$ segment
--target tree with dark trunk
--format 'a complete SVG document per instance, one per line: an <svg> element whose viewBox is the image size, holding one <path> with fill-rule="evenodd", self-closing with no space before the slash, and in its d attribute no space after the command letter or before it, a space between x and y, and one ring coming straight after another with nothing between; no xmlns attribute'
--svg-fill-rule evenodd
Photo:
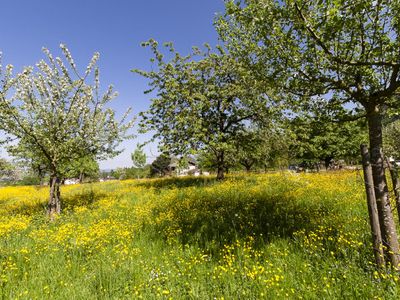
<svg viewBox="0 0 400 300"><path fill-rule="evenodd" d="M99 69L95 66L100 54L95 53L84 74L80 75L69 51L64 45L60 45L65 58L64 62L61 58L54 58L47 49L43 49L48 61L43 60L36 64L36 70L32 67L27 67L19 74L12 76L12 67L7 65L3 83L3 87L0 91L0 130L4 132L9 141L13 140L17 143L10 144L7 148L10 153L23 157L30 152L29 158L38 164L44 164L50 176L50 195L48 205L48 213L52 218L61 212L62 206L60 195L60 183L70 162L87 156L100 159L117 154L116 147L126 135L126 131L133 126L132 122L125 123L126 114L120 122L116 121L114 111L104 108L116 95L111 87L101 96L99 88ZM87 83L90 78L94 80L93 84Z"/></svg>
<svg viewBox="0 0 400 300"><path fill-rule="evenodd" d="M335 160L342 159L352 159L359 160L360 155L358 150L360 144L365 143L368 138L366 131L366 123L363 119L352 122L332 122L331 118L320 111L310 111L300 114L288 122L294 137L291 148L298 160L306 160L318 163L323 160L326 171L330 169Z"/></svg>
<svg viewBox="0 0 400 300"><path fill-rule="evenodd" d="M159 156L152 162L150 171L150 175L153 176L164 176L170 173L170 169L171 159L169 155L165 154L162 154Z"/></svg>
<svg viewBox="0 0 400 300"><path fill-rule="evenodd" d="M337 121L346 121L367 118L372 170L383 243L386 257L393 267L399 268L399 245L391 209L385 174L382 147L382 117L388 110L400 108L399 88L400 84L400 37L399 33L400 15L400 7L397 1L384 0L380 1L367 0L345 1L313 1L297 0L275 1L271 0L261 1L248 0L239 2L229 1L226 5L226 14L217 21L217 28L228 49L247 64L248 68L268 85L272 82L280 88L292 110L319 110Z"/></svg>
<svg viewBox="0 0 400 300"><path fill-rule="evenodd" d="M154 71L133 70L137 73L149 79L150 91L157 91L157 97L152 100L149 110L141 114L142 118L140 125L146 130L155 132L154 139L159 139L162 150L178 156L184 156L192 152L205 151L213 154L217 169L217 179L223 179L226 168L226 155L231 150L239 132L249 123L257 121L266 116L271 109L268 105L270 99L267 93L260 93L252 77L252 73L245 70L237 60L220 47L214 53L208 45L205 52L196 48L193 53L187 56L182 56L173 49L171 44L167 44L167 49L173 54L171 60L165 61L156 41L152 40L144 44L152 49L154 56L152 60L156 62L158 69Z"/></svg>

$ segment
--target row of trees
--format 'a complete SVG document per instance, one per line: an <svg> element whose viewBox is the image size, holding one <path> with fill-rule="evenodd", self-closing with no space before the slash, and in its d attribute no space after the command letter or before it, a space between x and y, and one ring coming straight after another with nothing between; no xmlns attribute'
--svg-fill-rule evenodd
<svg viewBox="0 0 400 300"><path fill-rule="evenodd" d="M166 44L166 56L155 41L151 40L143 44L152 50L154 67L152 71L133 70L149 80L149 91L157 93L148 110L142 113L140 125L143 131L155 131L154 139L160 140L161 151L180 156L198 153L207 154L216 166L218 179L223 179L231 155L249 169L257 161L290 155L290 145L304 158L322 159L328 164L332 157L353 157L359 143L368 135L374 190L379 217L379 230L373 229L374 234L380 232L386 261L397 267L400 261L398 241L391 208L384 164L383 145L383 119L391 120L399 113L400 65L400 4L396 1L382 0L328 1L284 0L245 0L241 1L227 1L225 14L216 19L215 24L222 43L214 48L206 44L203 49L195 48L188 56L177 53L171 43ZM59 183L71 161L85 158L98 159L115 155L117 146L133 123L116 120L114 111L105 107L116 96L111 87L101 95L99 85L98 54L94 55L86 70L80 74L66 46L61 46L65 59L55 58L45 48L46 59L14 76L10 65L0 72L0 129L6 133L7 142L14 140L8 147L9 152L45 169L51 176L49 210L50 215L60 212ZM297 143L289 143L292 133ZM288 135L287 123L292 124Z"/></svg>
<svg viewBox="0 0 400 300"><path fill-rule="evenodd" d="M222 44L213 51L207 44L204 52L195 47L192 54L183 56L175 52L171 44L167 44L170 59L166 59L154 39L144 44L152 49L156 66L155 71L134 70L149 79L151 91L156 91L157 95L148 111L143 114L142 128L155 131L165 150L174 153L187 153L193 151L205 151L214 156L217 166L219 179L223 179L227 153L237 141L246 137L247 128L281 128L282 120L288 117L298 124L298 136L305 135L308 140L315 135L314 146L318 143L329 152L320 157L328 162L332 155L340 155L340 149L332 149L332 136L339 138L349 134L353 138L342 142L354 145L365 139L355 125L344 125L344 122L364 120L369 141L373 183L379 217L380 232L386 260L397 268L399 264L399 246L390 203L384 163L383 146L383 120L399 113L400 63L400 6L398 1L384 0L380 1L364 0L349 1L262 0L226 1L226 13L215 20L216 27ZM307 149L310 154L320 149ZM307 115L320 120L313 122ZM320 132L327 133L322 138ZM334 122L342 124L337 127Z"/></svg>

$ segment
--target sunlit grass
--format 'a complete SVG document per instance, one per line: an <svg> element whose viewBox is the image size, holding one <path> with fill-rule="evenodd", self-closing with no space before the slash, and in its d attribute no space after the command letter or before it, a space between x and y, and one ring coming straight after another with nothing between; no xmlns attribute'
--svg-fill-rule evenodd
<svg viewBox="0 0 400 300"><path fill-rule="evenodd" d="M63 187L64 210L62 216L51 222L45 216L45 206L49 190L32 187L14 187L0 188L0 294L2 298L21 299L140 299L251 299L382 298L399 298L398 274L379 273L374 269L366 205L361 174L357 172L328 172L324 174L302 174L282 173L262 175L235 175L220 183L208 178L190 178L107 182L88 185Z"/></svg>

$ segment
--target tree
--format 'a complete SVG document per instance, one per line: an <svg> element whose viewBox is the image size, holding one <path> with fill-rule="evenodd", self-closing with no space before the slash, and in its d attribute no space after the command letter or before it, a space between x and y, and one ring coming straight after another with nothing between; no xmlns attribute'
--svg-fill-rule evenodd
<svg viewBox="0 0 400 300"><path fill-rule="evenodd" d="M167 175L170 171L170 167L169 166L171 162L171 159L169 155L165 154L161 154L152 162L151 166L150 175L153 176L163 176Z"/></svg>
<svg viewBox="0 0 400 300"><path fill-rule="evenodd" d="M151 166L152 165L149 164L145 165L141 168L129 167L131 168L125 168L125 174L124 174L126 179L131 179L146 178L150 176Z"/></svg>
<svg viewBox="0 0 400 300"><path fill-rule="evenodd" d="M78 178L80 183L84 182L85 178L88 178L92 180L98 180L100 172L99 165L97 161L93 157L89 156L85 156L72 161L64 167L65 171L62 172L65 174L65 178Z"/></svg>
<svg viewBox="0 0 400 300"><path fill-rule="evenodd" d="M264 127L254 126L250 126L239 133L238 137L235 141L232 156L231 154L232 159L244 167L248 173L253 168L263 168L264 170L277 164L280 165L277 161L279 157L281 160L287 156L288 144L287 137L283 134L282 129L278 123L274 123Z"/></svg>
<svg viewBox="0 0 400 300"><path fill-rule="evenodd" d="M12 166L14 165L5 159L1 158L0 159L0 176L14 177L13 176L15 168L15 166Z"/></svg>
<svg viewBox="0 0 400 300"><path fill-rule="evenodd" d="M139 145L137 145L137 147L131 155L131 157L133 164L136 168L143 168L146 164L146 155L143 151L142 147Z"/></svg>
<svg viewBox="0 0 400 300"><path fill-rule="evenodd" d="M253 166L260 160L262 156L267 153L262 153L263 148L262 147L264 141L263 140L260 133L255 129L249 128L240 132L238 137L235 142L234 146L234 150L235 156L233 156L236 162L243 166L247 172L250 172Z"/></svg>
<svg viewBox="0 0 400 300"><path fill-rule="evenodd" d="M318 162L323 161L327 170L330 166L334 159L354 160L359 161L359 146L368 139L365 133L365 122L356 121L343 123L331 122L322 116L314 115L306 115L298 116L289 121L292 131L295 135L295 139L292 144L293 150L296 154L297 158L301 160Z"/></svg>
<svg viewBox="0 0 400 300"><path fill-rule="evenodd" d="M385 155L393 157L396 161L400 159L400 120L396 120L394 121L389 123L384 126L383 134Z"/></svg>
<svg viewBox="0 0 400 300"><path fill-rule="evenodd" d="M114 110L105 107L116 95L111 85L102 96L99 81L99 69L95 66L100 54L95 53L83 74L79 72L69 51L64 45L60 45L65 58L64 60L58 57L54 58L50 52L44 48L47 60L41 60L35 67L27 67L13 78L14 90L8 89L9 95L12 91L12 96L7 98L3 90L0 96L0 130L4 131L7 137L15 139L17 143L8 146L8 150L14 153L23 153L32 152L40 162L44 162L50 176L50 196L48 206L48 212L51 217L61 212L60 179L64 177L65 167L69 162L89 156L98 159L112 156L117 153L116 148L126 135L127 130L132 126L132 122L125 122L128 111L119 123L116 119ZM11 72L7 71L5 78L11 77ZM8 65L5 70L13 70ZM93 79L93 83L87 82Z"/></svg>
<svg viewBox="0 0 400 300"><path fill-rule="evenodd" d="M39 154L35 148L30 148L27 144L25 147L21 147L12 148L14 147L9 147L8 151L10 155L14 157L18 164L22 166L28 167L33 174L38 177L39 185L42 186L44 185L45 178L49 171L47 167L46 161L44 157Z"/></svg>
<svg viewBox="0 0 400 300"><path fill-rule="evenodd" d="M133 70L137 73L149 79L150 90L145 92L157 91L157 97L153 99L149 110L141 114L142 118L141 125L146 130L153 130L155 134L154 138L159 138L163 149L177 156L184 156L194 151L206 150L214 155L217 166L217 179L223 179L226 168L226 154L237 134L249 122L254 121L268 113L267 101L269 98L266 93L262 94L257 91L257 82L252 79L251 72L246 71L235 58L226 53L221 47L217 47L217 52L213 52L206 44L207 51L203 52L196 48L193 53L187 56L182 56L173 49L171 44L165 45L172 54L172 59L166 62L163 55L159 50L157 42L151 40L144 45L151 46L158 69L154 71Z"/></svg>
<svg viewBox="0 0 400 300"><path fill-rule="evenodd" d="M345 107L347 111L334 117L337 119L346 120L366 117L368 125L372 170L381 229L381 233L387 256L394 267L399 266L399 245L390 205L388 189L385 174L382 147L382 117L386 110L399 108L400 66L400 37L399 33L400 15L400 6L398 1L381 0L332 1L324 0L319 1L293 0L280 1L268 0L259 1L249 0L236 2L228 1L226 7L226 15L219 19L217 27L229 50L246 62L255 75L264 78L266 83L273 81L281 87L281 91L291 103L307 109L316 103L326 112Z"/></svg>

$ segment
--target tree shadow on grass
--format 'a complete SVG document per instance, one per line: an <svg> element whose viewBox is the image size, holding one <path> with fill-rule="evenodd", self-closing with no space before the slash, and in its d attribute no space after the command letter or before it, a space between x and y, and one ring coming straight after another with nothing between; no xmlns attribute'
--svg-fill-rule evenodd
<svg viewBox="0 0 400 300"><path fill-rule="evenodd" d="M84 190L78 193L63 196L62 198L63 204L63 210L66 211L71 211L75 208L77 207L84 206L89 208L93 207L94 204L100 200L105 198L107 195L107 193L99 191L95 191L91 189L92 190Z"/></svg>
<svg viewBox="0 0 400 300"><path fill-rule="evenodd" d="M215 177L209 176L201 176L197 177L176 177L162 178L150 180L144 182L140 182L136 185L149 188L151 187L157 189L157 190L173 188L181 188L190 187L194 186L201 187L212 185L218 182Z"/></svg>
<svg viewBox="0 0 400 300"><path fill-rule="evenodd" d="M90 190L83 190L78 193L68 194L65 195L61 194L62 208L63 211L72 211L75 207L82 206L90 207L99 200L106 197L107 193ZM34 215L41 213L45 214L47 210L47 199L38 199L25 202L21 202L17 200L13 200L13 202L7 203L3 203L4 208L0 213L0 214L19 215L25 215L29 216Z"/></svg>
<svg viewBox="0 0 400 300"><path fill-rule="evenodd" d="M231 243L239 239L245 239L251 236L263 243L279 238L292 238L294 233L301 230L310 231L315 230L321 223L321 219L330 213L331 209L329 205L325 206L320 203L310 203L306 205L297 201L295 197L290 197L283 195L265 195L242 197L232 200L228 197L220 198L205 197L181 202L177 198L175 203L171 202L164 206L153 210L154 218L160 220L155 226L155 233L166 238L172 236L178 238L182 244L196 244L202 248L209 249L211 245L218 248ZM165 218L162 216L170 216Z"/></svg>

